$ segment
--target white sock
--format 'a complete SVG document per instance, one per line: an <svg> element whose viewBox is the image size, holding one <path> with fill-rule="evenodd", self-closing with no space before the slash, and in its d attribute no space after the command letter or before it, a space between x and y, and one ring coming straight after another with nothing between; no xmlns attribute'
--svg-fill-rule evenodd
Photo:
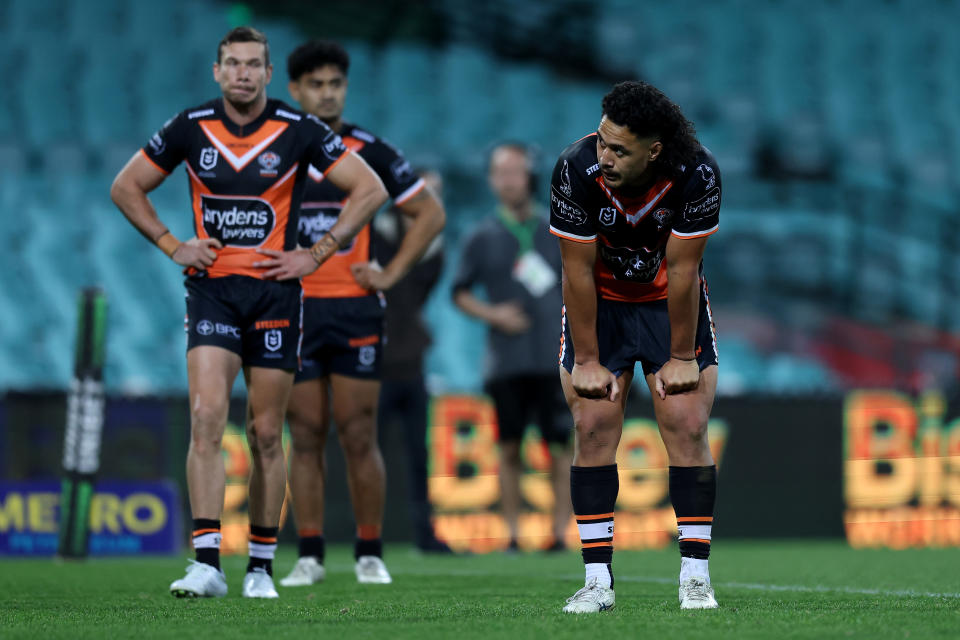
<svg viewBox="0 0 960 640"><path fill-rule="evenodd" d="M596 577L599 585L608 588L611 586L611 575L607 564L603 563L587 563L585 566L586 575L585 579L585 583Z"/></svg>
<svg viewBox="0 0 960 640"><path fill-rule="evenodd" d="M681 583L688 578L694 577L701 578L705 578L708 585L710 581L708 563L708 559L701 559L686 557L681 557L681 567L679 579Z"/></svg>

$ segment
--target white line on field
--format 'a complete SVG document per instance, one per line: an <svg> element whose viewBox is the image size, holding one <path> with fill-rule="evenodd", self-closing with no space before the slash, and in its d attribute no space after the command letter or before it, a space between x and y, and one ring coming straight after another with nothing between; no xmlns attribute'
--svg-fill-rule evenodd
<svg viewBox="0 0 960 640"><path fill-rule="evenodd" d="M713 584L720 588L729 588L776 592L827 593L831 592L864 595L960 599L960 593L952 592L927 592L905 589L878 589L843 586L810 585L787 585L735 582L717 582ZM488 572L461 570L437 570L419 569L412 571L402 571L408 575L442 575L472 577L489 576ZM678 581L672 578L637 576L616 576L616 581L675 585ZM566 574L553 576L541 576L549 579L564 580L579 580L583 575Z"/></svg>

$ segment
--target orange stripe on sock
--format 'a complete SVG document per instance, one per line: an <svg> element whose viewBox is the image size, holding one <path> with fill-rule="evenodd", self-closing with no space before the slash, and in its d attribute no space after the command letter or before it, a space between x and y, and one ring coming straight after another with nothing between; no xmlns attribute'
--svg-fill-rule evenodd
<svg viewBox="0 0 960 640"><path fill-rule="evenodd" d="M688 538L680 538L680 540L686 541L690 541L704 543L709 545L711 541L706 539Z"/></svg>
<svg viewBox="0 0 960 640"><path fill-rule="evenodd" d="M299 529L297 533L298 537L302 538L311 537L318 537L322 535L322 530L318 529Z"/></svg>
<svg viewBox="0 0 960 640"><path fill-rule="evenodd" d="M265 544L277 544L277 537L269 537L257 536L250 533L249 539L254 542Z"/></svg>
<svg viewBox="0 0 960 640"><path fill-rule="evenodd" d="M588 543L582 544L582 548L610 547L613 547L612 542L596 542L594 543Z"/></svg>
<svg viewBox="0 0 960 640"><path fill-rule="evenodd" d="M357 538L361 540L375 540L381 537L381 525L357 525Z"/></svg>
<svg viewBox="0 0 960 640"><path fill-rule="evenodd" d="M677 522L708 522L712 523L713 517L677 517Z"/></svg>
<svg viewBox="0 0 960 640"><path fill-rule="evenodd" d="M194 538L195 537L203 534L210 533L219 533L220 529L211 528L202 529L194 530L192 534Z"/></svg>
<svg viewBox="0 0 960 640"><path fill-rule="evenodd" d="M598 520L610 518L614 517L614 513L612 511L611 513L592 515L576 515L575 517L578 521L583 520Z"/></svg>

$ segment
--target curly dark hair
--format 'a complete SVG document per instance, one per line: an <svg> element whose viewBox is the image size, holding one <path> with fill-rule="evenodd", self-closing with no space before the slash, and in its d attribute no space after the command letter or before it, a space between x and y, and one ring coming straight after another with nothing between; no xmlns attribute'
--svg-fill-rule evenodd
<svg viewBox="0 0 960 640"><path fill-rule="evenodd" d="M298 81L301 76L325 65L332 64L338 67L346 77L349 67L350 61L348 52L338 43L328 40L313 40L299 46L289 55L287 63L288 76L291 81Z"/></svg>
<svg viewBox="0 0 960 640"><path fill-rule="evenodd" d="M615 85L602 101L603 114L612 122L629 128L631 132L639 138L657 137L664 148L653 163L660 174L674 175L679 173L680 166L692 164L699 146L694 126L683 114L680 108L655 87L642 81L625 81Z"/></svg>

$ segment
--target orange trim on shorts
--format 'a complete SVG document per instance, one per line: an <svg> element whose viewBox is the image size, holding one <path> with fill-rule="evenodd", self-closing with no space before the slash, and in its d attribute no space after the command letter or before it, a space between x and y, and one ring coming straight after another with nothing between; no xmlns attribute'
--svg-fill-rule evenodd
<svg viewBox="0 0 960 640"><path fill-rule="evenodd" d="M704 543L708 545L709 545L711 541L706 539L690 538L680 538L680 540L697 542Z"/></svg>
<svg viewBox="0 0 960 640"><path fill-rule="evenodd" d="M359 347L377 344L380 342L380 337L377 333L372 335L355 338L350 338L347 344L351 347Z"/></svg>
<svg viewBox="0 0 960 640"><path fill-rule="evenodd" d="M586 549L586 548L609 547L613 547L612 542L595 542L593 543L588 543L582 544L582 548Z"/></svg>
<svg viewBox="0 0 960 640"><path fill-rule="evenodd" d="M713 517L678 517L676 518L678 522L708 522L712 523Z"/></svg>
<svg viewBox="0 0 960 640"><path fill-rule="evenodd" d="M208 528L202 529L194 530L192 534L193 537L209 533L218 533L222 530L214 528Z"/></svg>
<svg viewBox="0 0 960 640"><path fill-rule="evenodd" d="M612 511L611 513L592 515L576 515L575 517L577 521L584 520L600 520L614 517L614 513Z"/></svg>
<svg viewBox="0 0 960 640"><path fill-rule="evenodd" d="M249 540L255 542L265 544L277 544L277 537L268 537L258 536L251 534L249 536Z"/></svg>

